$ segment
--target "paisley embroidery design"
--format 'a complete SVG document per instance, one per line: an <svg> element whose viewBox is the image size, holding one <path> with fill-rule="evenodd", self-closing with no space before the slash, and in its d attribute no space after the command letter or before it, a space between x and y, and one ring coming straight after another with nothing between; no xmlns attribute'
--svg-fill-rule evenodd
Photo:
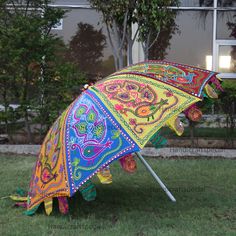
<svg viewBox="0 0 236 236"><path fill-rule="evenodd" d="M110 77L106 80L102 80L101 82L90 88L90 91L94 91L102 101L109 109L117 120L121 125L141 148L143 147L154 133L164 125L171 116L176 115L183 111L187 107L194 103L200 99L179 89L169 85L164 82L149 78L148 83L147 82L147 77L143 75L132 74L126 73L128 74L120 74Z"/></svg>
<svg viewBox="0 0 236 236"><path fill-rule="evenodd" d="M29 194L28 209L30 209L37 205L45 199L49 197L54 197L64 195L68 195L69 187L67 181L67 170L63 167L65 167L65 157L63 145L62 145L64 133L64 124L66 117L66 112L64 112L56 121L51 128L46 137L42 145L40 152L39 157L36 163L35 169L31 179Z"/></svg>
<svg viewBox="0 0 236 236"><path fill-rule="evenodd" d="M134 72L143 73L153 77L154 78L164 81L182 89L187 92L188 92L197 96L201 96L202 90L204 86L211 78L217 74L217 73L194 67L181 64L173 63L165 61L150 61L143 63L138 63L123 69L115 73L116 74L128 72Z"/></svg>
<svg viewBox="0 0 236 236"><path fill-rule="evenodd" d="M66 138L65 142L66 146L67 163L69 168L69 178L71 189L71 195L91 177L91 172L94 174L106 166L112 161L123 155L134 151L139 150L137 146L130 138L126 132L121 128L112 115L101 103L98 97L93 93L87 90L74 104L70 109L67 121L66 134ZM111 86L108 90L114 90Z"/></svg>

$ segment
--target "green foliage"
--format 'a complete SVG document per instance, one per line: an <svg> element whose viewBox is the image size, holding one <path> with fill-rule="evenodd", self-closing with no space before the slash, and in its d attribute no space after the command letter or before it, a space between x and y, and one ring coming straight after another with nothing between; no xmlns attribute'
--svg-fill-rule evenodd
<svg viewBox="0 0 236 236"><path fill-rule="evenodd" d="M225 80L223 84L223 86L224 92L220 98L220 103L222 108L224 112L230 116L232 116L232 120L235 115L236 97L236 82L234 81L229 80Z"/></svg>
<svg viewBox="0 0 236 236"><path fill-rule="evenodd" d="M105 23L109 27L113 30L114 36L118 36L118 42L112 42L118 44L116 48L126 50L126 46L130 49L134 41L131 35L131 30L132 24L137 23L139 32L136 36L138 40L145 44L145 56L148 57L148 51L150 47L153 43L150 38L153 34L158 35L160 32L160 30L164 30L168 28L171 23L173 26L173 20L176 14L169 6L178 6L180 0L170 0L166 1L160 0L140 0L142 1L134 0L115 0L109 1L108 5L106 0L90 0L91 5L101 12ZM123 38L127 38L127 44L121 44ZM132 59L128 61L132 64ZM129 58L133 55L128 54ZM156 36L153 40L156 41Z"/></svg>
<svg viewBox="0 0 236 236"><path fill-rule="evenodd" d="M236 96L236 82L231 80L224 80L223 85L224 90L231 91L233 92L229 95L231 96Z"/></svg>
<svg viewBox="0 0 236 236"><path fill-rule="evenodd" d="M152 28L159 30L161 25L166 25L170 22L173 11L168 6L175 6L179 4L179 1L175 0L170 0L166 1L160 0L143 0L139 1L135 0L115 0L109 1L108 5L106 0L90 0L90 4L103 13L103 17L105 22L110 24L114 21L122 27L123 22L125 17L125 14L128 10L128 23L129 21L128 27L130 27L132 23L138 23L141 33L140 37L142 37L145 32L147 33Z"/></svg>
<svg viewBox="0 0 236 236"><path fill-rule="evenodd" d="M134 12L133 18L133 22L137 22L139 26L139 40L142 42L146 41L149 33L153 31L156 32L160 32L161 28L164 30L170 25L173 24L173 18L175 18L176 13L168 7L172 5L178 6L179 2L178 0L173 1L153 0L151 1L143 0L138 3Z"/></svg>
<svg viewBox="0 0 236 236"><path fill-rule="evenodd" d="M17 113L24 121L25 125L25 129L28 135L28 140L32 143L33 137L31 127L32 122L40 123L42 128L46 124L46 130L55 118L74 98L71 92L74 88L84 82L84 76L71 64L65 61L66 48L64 44L61 40L51 33L51 28L64 16L65 10L49 7L50 0L20 1L14 0L10 1L2 0L0 2L0 66L0 101L4 104L5 112L1 119L5 124L16 121L14 113L9 111L9 104L14 102L20 105ZM78 87L75 93L79 93Z"/></svg>
<svg viewBox="0 0 236 236"><path fill-rule="evenodd" d="M223 84L224 93L220 96L220 99L218 103L219 106L226 116L226 124L227 140L230 147L233 147L233 142L236 125L236 83L235 81L225 80Z"/></svg>
<svg viewBox="0 0 236 236"><path fill-rule="evenodd" d="M80 93L81 88L81 84L86 83L86 78L84 74L78 71L76 67L70 63L65 61L62 64L62 61L58 61L52 68L45 70L44 80L37 80L36 86L42 90L38 94L36 98L32 100L32 106L34 103L34 110L38 112L33 122L42 124L44 128L41 132L44 133L48 130L51 125L61 113Z"/></svg>
<svg viewBox="0 0 236 236"><path fill-rule="evenodd" d="M98 30L94 29L95 28L91 25L86 23L80 23L78 24L78 28L76 33L72 38L69 44L68 57L69 60L74 64L82 71L88 74L95 74L100 68L101 70L101 59L103 56L103 51L106 46L106 38L104 34L102 33L102 29Z"/></svg>
<svg viewBox="0 0 236 236"><path fill-rule="evenodd" d="M120 0L113 0L109 1L109 5L106 0L89 0L90 4L103 13L103 18L106 23L111 24L112 24L113 20L119 24L121 25L123 21L125 16L125 12L126 12L128 8L130 12L131 12L131 14L134 9L134 5L136 1Z"/></svg>
<svg viewBox="0 0 236 236"><path fill-rule="evenodd" d="M57 203L55 198L52 215L48 217L45 213L43 204L33 217L24 216L22 208L12 207L13 203L11 199L3 197L14 193L18 186L24 189L28 188L33 166L35 165L35 157L27 156L11 156L1 155L0 176L1 191L0 198L0 235L32 235L36 236L47 235L114 236L157 236L173 236L224 235L231 236L235 235L236 202L235 195L236 164L235 160L198 158L190 160L172 159L162 159L150 158L146 159L164 182L177 200L176 204L171 202L164 192L138 159L137 161L138 171L130 176L123 172L117 161L111 167L111 172L113 176L113 185L101 185L94 176L93 181L96 185L98 195L96 200L89 203L83 200L81 194L77 192L69 201L69 214L64 216L60 214ZM171 149L172 153L185 151L181 149ZM214 148L208 152L215 152Z"/></svg>

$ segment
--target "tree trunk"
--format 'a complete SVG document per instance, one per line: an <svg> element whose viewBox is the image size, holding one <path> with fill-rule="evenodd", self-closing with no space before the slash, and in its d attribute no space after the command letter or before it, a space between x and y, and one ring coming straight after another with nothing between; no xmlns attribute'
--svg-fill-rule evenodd
<svg viewBox="0 0 236 236"><path fill-rule="evenodd" d="M146 45L144 52L144 59L145 61L148 60L149 56L149 51L147 46Z"/></svg>
<svg viewBox="0 0 236 236"><path fill-rule="evenodd" d="M118 68L119 70L123 68L124 66L124 60L122 51L119 55L118 61L119 63Z"/></svg>
<svg viewBox="0 0 236 236"><path fill-rule="evenodd" d="M145 61L148 60L149 52L148 44L146 42L142 42L142 46L144 54L144 59Z"/></svg>
<svg viewBox="0 0 236 236"><path fill-rule="evenodd" d="M148 60L149 58L149 51L155 43L157 40L159 36L160 32L161 31L157 32L155 39L151 42L152 32L151 30L148 34L147 38L146 39L142 44L144 52L144 60Z"/></svg>
<svg viewBox="0 0 236 236"><path fill-rule="evenodd" d="M118 60L115 54L113 52L113 56L115 65L116 72L118 69Z"/></svg>
<svg viewBox="0 0 236 236"><path fill-rule="evenodd" d="M111 26L110 23L106 22L106 26L108 35L108 39L110 43L112 49L112 53L114 58L116 70L122 69L124 66L124 54L123 52L124 50L126 35L127 15L128 11L127 10L126 15L124 21L124 25L122 33L120 30L116 22L114 21L113 21Z"/></svg>
<svg viewBox="0 0 236 236"><path fill-rule="evenodd" d="M128 43L128 47L127 51L128 57L128 65L132 65L133 63L132 47L132 46L129 45L129 43Z"/></svg>
<svg viewBox="0 0 236 236"><path fill-rule="evenodd" d="M132 48L133 48L134 40L132 38L132 32L130 28L127 32L127 53L128 59L127 57L128 65L132 65L133 63Z"/></svg>

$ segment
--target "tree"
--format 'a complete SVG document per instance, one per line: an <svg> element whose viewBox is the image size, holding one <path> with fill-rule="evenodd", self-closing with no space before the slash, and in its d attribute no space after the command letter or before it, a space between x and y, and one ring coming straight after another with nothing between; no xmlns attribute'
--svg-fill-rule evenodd
<svg viewBox="0 0 236 236"><path fill-rule="evenodd" d="M131 1L121 0L119 1L115 0L110 0L108 5L106 0L90 0L91 5L96 8L96 9L102 13L104 23L105 23L108 35L108 37L112 50L115 63L116 69L122 68L124 63L123 58L124 60L124 54L126 35L127 30L128 26L128 20L130 20L130 12L132 15L132 9L130 3L129 2Z"/></svg>
<svg viewBox="0 0 236 236"><path fill-rule="evenodd" d="M37 115L33 120L35 124L40 124L39 135L43 138L44 134L47 132L51 125L56 119L81 92L82 86L85 83L87 83L87 79L84 73L83 73L72 63L67 60L68 49L62 41L58 39L53 52L53 58L49 61L45 61L43 73L43 80L39 79L34 84L35 88L38 89L38 96L34 96L32 100L33 109L37 111Z"/></svg>
<svg viewBox="0 0 236 236"><path fill-rule="evenodd" d="M59 95L56 85L60 82L66 87L66 79L60 75L64 71L58 67L65 67L67 63L58 61L57 57L58 47L63 44L59 39L50 33L52 28L65 13L62 9L51 8L49 5L50 0L29 0L25 1L13 0L0 0L0 56L0 64L1 92L5 107L5 114L3 118L7 127L9 127L7 121L9 113L9 103L13 100L17 101L20 105L18 112L24 121L25 130L26 130L29 142L33 142L33 137L31 124L35 115L44 119L40 121L42 125L51 121L50 116L51 111L58 110L58 107L54 109L49 102L56 98L57 104ZM49 104L51 109L46 109Z"/></svg>
<svg viewBox="0 0 236 236"><path fill-rule="evenodd" d="M95 74L97 71L100 66L101 68L101 59L103 56L103 51L106 45L106 38L104 34L102 33L102 29L98 30L94 29L95 28L91 25L86 23L79 23L78 25L78 29L76 33L72 38L72 39L69 44L68 58L72 62L82 71L88 74Z"/></svg>
<svg viewBox="0 0 236 236"><path fill-rule="evenodd" d="M175 0L171 0L165 1L158 0L146 1L145 0L140 2L137 6L137 10L135 12L135 17L134 22L137 22L138 26L138 39L141 43L143 48L145 60L149 58L149 50L154 44L157 40L161 32L169 29L170 25L174 25L174 20L176 16L176 12L169 8L169 7L174 5L178 7L179 1Z"/></svg>
<svg viewBox="0 0 236 236"><path fill-rule="evenodd" d="M179 1L177 0L167 0L169 1L155 0L150 1L148 0L140 0L142 1L134 0L115 0L109 1L109 5L106 0L90 0L91 5L97 9L102 13L104 22L105 22L107 28L108 36L113 52L116 69L121 69L124 65L124 56L128 50L128 60L131 65L132 63L132 46L137 38L142 44L144 51L146 60L148 57L148 52L150 48L156 40L160 32L160 29L168 25L175 15L169 6L174 5L178 5ZM132 33L132 24L137 24L138 26L136 31ZM151 41L151 36L154 34L157 36Z"/></svg>
<svg viewBox="0 0 236 236"><path fill-rule="evenodd" d="M4 56L5 63L1 64L2 70L5 70L6 75L14 77L15 93L20 104L22 115L24 119L29 141L33 140L31 128L29 123L30 117L29 113L30 105L30 93L32 85L35 81L40 78L40 74L43 69L43 56L46 60L50 60L54 44L56 39L49 34L50 31L53 25L63 16L64 12L59 9L53 9L48 6L49 0L29 1L1 0L0 5L1 10L0 17L0 54Z"/></svg>

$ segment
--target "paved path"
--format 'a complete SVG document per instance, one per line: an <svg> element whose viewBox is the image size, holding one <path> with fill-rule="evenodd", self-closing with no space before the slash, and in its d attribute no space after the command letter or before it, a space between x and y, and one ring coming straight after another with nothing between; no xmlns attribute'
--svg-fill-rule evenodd
<svg viewBox="0 0 236 236"><path fill-rule="evenodd" d="M157 149L152 147L146 147L141 152L144 156L157 157L157 156L165 158L172 157L216 157L214 158L220 157L232 159L236 158L236 149L222 149L190 148L181 148L175 147ZM0 153L10 153L19 154L38 155L40 149L40 145L0 145Z"/></svg>

